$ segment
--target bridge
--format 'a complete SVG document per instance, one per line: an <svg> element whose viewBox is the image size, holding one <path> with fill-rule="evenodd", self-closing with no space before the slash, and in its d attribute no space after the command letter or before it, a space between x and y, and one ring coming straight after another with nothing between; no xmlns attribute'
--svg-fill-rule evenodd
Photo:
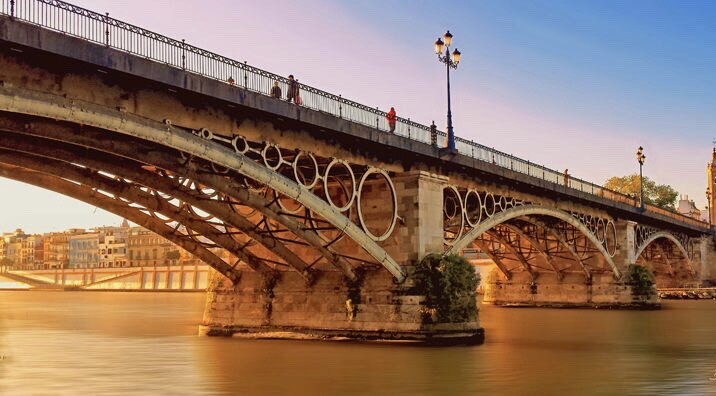
<svg viewBox="0 0 716 396"><path fill-rule="evenodd" d="M450 339L479 340L483 335L476 315L458 323L442 322L426 311L426 294L415 286L414 266L428 254L459 254L477 250L490 259L496 268L483 278L486 301L503 305L640 307L658 305L657 296L637 290L628 273L635 263L647 269L660 288L696 285L713 275L714 250L709 224L650 205L642 212L634 198L457 137L457 153L445 153L445 132L399 117L394 133L389 133L384 111L300 83L301 106L270 96L275 81L286 93L289 82L286 78L83 8L55 0L0 0L0 175L60 193L117 214L176 243L217 270L210 283L203 326L204 333L295 332L320 336L428 340Z"/></svg>

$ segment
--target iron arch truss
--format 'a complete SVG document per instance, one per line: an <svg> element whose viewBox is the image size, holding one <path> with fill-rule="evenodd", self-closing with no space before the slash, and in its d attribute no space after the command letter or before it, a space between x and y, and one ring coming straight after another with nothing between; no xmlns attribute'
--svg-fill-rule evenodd
<svg viewBox="0 0 716 396"><path fill-rule="evenodd" d="M593 272L598 269L588 263L593 258L604 261L616 279L620 278L621 274L612 257L614 253L609 251L610 247L605 237L600 238L594 231L596 227L591 227L574 214L557 209L528 203L501 207L499 212L490 213L472 227L461 233L451 233L458 238L446 241L448 254L457 254L478 240L483 247L485 239L498 241L504 246L508 245L513 257L524 266L528 262L530 267L555 272L560 279L569 268L563 264L566 262L575 263L574 268L583 273L587 282L591 281ZM536 256L540 256L547 267L540 267L533 261ZM534 276L530 271L530 277Z"/></svg>
<svg viewBox="0 0 716 396"><path fill-rule="evenodd" d="M9 93L4 87L0 92L0 159L7 174L10 166L21 167L27 180L60 185L77 199L82 191L95 197L99 191L109 211L124 215L129 209L119 210L119 206L138 208L139 212L180 229L190 230L188 236L227 250L245 264L258 271L270 271L280 267L293 268L310 283L316 269L322 266L338 268L348 279L355 279L354 267L362 265L384 266L400 283L405 279L404 271L380 245L396 229L397 197L388 173L376 168L355 166L340 160L319 158L308 152L284 149L270 143L252 142L231 133L223 135L206 129L192 130L171 125L169 121L159 123L96 105L76 102L52 95L24 92ZM368 228L360 211L361 188L377 180L386 182L396 210L387 229ZM346 240L355 245L361 253L352 255L339 254L334 245ZM81 192L71 189L66 183L82 186ZM297 255L295 249L309 251L310 255ZM224 274L234 271L235 266L227 265ZM31 179L41 174L42 180Z"/></svg>
<svg viewBox="0 0 716 396"><path fill-rule="evenodd" d="M695 278L696 274L692 263L693 255L693 248L690 238L684 236L678 237L670 232L657 230L650 227L638 226L637 231L637 242L640 244L636 247L635 258L637 263L643 265L651 270L656 275L664 274L674 278L677 274L685 278Z"/></svg>

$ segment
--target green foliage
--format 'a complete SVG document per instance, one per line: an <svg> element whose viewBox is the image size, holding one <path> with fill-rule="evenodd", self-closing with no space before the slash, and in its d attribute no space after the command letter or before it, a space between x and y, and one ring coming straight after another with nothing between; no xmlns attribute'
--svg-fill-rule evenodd
<svg viewBox="0 0 716 396"><path fill-rule="evenodd" d="M655 205L666 209L675 210L675 204L678 193L673 187L663 184L657 184L647 177L643 177L644 199L645 203ZM604 187L624 194L634 196L638 201L640 194L640 181L639 174L632 174L627 176L617 177L612 177L606 181Z"/></svg>
<svg viewBox="0 0 716 396"><path fill-rule="evenodd" d="M474 269L463 257L456 255L445 256L438 254L429 254L416 267L414 275L415 286L419 294L423 294L426 298L425 302L428 309L425 313L424 320L429 320L434 312L438 322L448 323L463 322L474 320L477 312L476 293L480 280Z"/></svg>
<svg viewBox="0 0 716 396"><path fill-rule="evenodd" d="M632 286L632 294L636 296L642 296L649 298L655 295L654 281L650 273L645 267L638 265L629 265L627 269L626 279L625 277L626 284Z"/></svg>
<svg viewBox="0 0 716 396"><path fill-rule="evenodd" d="M270 319L272 312L272 305L274 297L275 297L274 290L275 285L277 284L280 278L280 273L276 272L267 272L262 275L261 290L265 298L264 305L264 309L265 317Z"/></svg>
<svg viewBox="0 0 716 396"><path fill-rule="evenodd" d="M166 253L166 259L171 260L176 260L180 259L180 253L178 250L174 250Z"/></svg>
<svg viewBox="0 0 716 396"><path fill-rule="evenodd" d="M354 272L356 276L356 280L351 280L347 278L344 278L344 282L347 291L346 308L347 318L352 321L358 313L358 306L361 302L361 289L365 274L360 268L356 268Z"/></svg>

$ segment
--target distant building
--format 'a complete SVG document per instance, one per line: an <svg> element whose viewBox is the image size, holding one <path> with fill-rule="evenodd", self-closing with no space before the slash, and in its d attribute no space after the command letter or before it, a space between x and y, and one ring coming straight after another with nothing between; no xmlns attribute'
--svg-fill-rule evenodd
<svg viewBox="0 0 716 396"><path fill-rule="evenodd" d="M681 196L677 206L677 211L682 214L696 219L701 219L701 210L697 209L694 200L689 200L688 195L684 196Z"/></svg>
<svg viewBox="0 0 716 396"><path fill-rule="evenodd" d="M37 269L42 268L43 252L43 240L41 235L26 235L25 237L20 239L20 252L19 263L21 268L26 269Z"/></svg>
<svg viewBox="0 0 716 396"><path fill-rule="evenodd" d="M133 227L129 229L128 244L128 260L130 266L159 266L176 264L180 258L179 248L168 240L152 232L141 227Z"/></svg>
<svg viewBox="0 0 716 396"><path fill-rule="evenodd" d="M54 232L41 235L27 235L20 228L13 232L0 234L0 269L45 269L142 266L191 265L202 264L200 260L163 237L141 227L130 227L125 219L119 227L113 226L98 227L89 231L74 228L63 232ZM220 249L211 249L215 254L224 256L228 253Z"/></svg>
<svg viewBox="0 0 716 396"><path fill-rule="evenodd" d="M99 232L93 231L69 236L69 268L81 268L94 267L98 266L99 262L98 246L99 244Z"/></svg>
<svg viewBox="0 0 716 396"><path fill-rule="evenodd" d="M127 227L103 227L99 229L98 251L99 255L99 267L124 267L128 266L127 253L127 241L129 230L128 224Z"/></svg>
<svg viewBox="0 0 716 396"><path fill-rule="evenodd" d="M85 233L84 229L70 229L64 232L56 232L44 234L43 239L43 267L47 269L61 268L65 268L69 267L69 240L71 236Z"/></svg>
<svg viewBox="0 0 716 396"><path fill-rule="evenodd" d="M3 233L0 239L0 260L5 266L17 269L30 269L41 268L42 264L43 249L42 244L42 235L27 235L21 229L17 229L11 233Z"/></svg>

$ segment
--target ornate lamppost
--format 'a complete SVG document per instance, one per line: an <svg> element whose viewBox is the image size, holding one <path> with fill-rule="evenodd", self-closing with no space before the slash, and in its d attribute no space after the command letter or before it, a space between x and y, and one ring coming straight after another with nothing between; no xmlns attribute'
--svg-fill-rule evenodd
<svg viewBox="0 0 716 396"><path fill-rule="evenodd" d="M451 55L450 50L451 43L453 36L448 30L445 34L434 43L436 53L440 62L446 64L447 76L447 96L448 100L447 121L447 132L448 136L447 149L450 152L456 152L453 127L452 125L450 87L450 68L456 69L460 60L461 53L456 48ZM443 49L445 50L444 55L443 54Z"/></svg>
<svg viewBox="0 0 716 396"><path fill-rule="evenodd" d="M640 145L636 154L637 161L639 162L640 168L640 211L644 213L645 207L644 199L643 180L643 174L642 170L646 157L643 152L643 147Z"/></svg>
<svg viewBox="0 0 716 396"><path fill-rule="evenodd" d="M705 192L707 200L708 220L709 224L709 228L710 228L712 223L711 212L711 193L709 189L707 188L706 192Z"/></svg>

